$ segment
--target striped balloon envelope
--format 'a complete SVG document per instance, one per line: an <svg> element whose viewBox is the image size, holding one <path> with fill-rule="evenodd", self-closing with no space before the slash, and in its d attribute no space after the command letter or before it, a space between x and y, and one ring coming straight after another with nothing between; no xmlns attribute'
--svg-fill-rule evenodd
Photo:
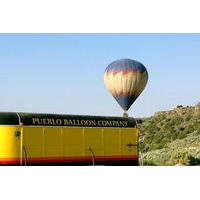
<svg viewBox="0 0 200 200"><path fill-rule="evenodd" d="M123 109L124 111L128 111L128 110L144 89L147 83L148 79L148 73L144 65L137 61L129 59L120 59L122 60L117 60L111 63L106 69L104 75L104 81L106 86L111 93L112 95Z"/></svg>

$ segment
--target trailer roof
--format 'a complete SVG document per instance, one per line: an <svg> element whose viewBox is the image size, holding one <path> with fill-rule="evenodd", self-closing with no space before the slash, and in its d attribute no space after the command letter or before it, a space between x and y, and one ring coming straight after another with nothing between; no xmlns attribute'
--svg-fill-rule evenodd
<svg viewBox="0 0 200 200"><path fill-rule="evenodd" d="M67 126L94 127L114 127L129 128L134 127L136 126L136 122L134 118L115 117L99 116L76 115L56 114L35 113L9 112L0 112L0 125L16 125L37 126Z"/></svg>

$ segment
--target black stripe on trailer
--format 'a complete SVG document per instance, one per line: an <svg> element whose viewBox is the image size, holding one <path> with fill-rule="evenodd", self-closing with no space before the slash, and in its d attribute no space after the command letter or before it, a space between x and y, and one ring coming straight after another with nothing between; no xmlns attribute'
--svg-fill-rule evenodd
<svg viewBox="0 0 200 200"><path fill-rule="evenodd" d="M0 115L0 125L19 125L19 120L23 125L30 126L65 126L86 127L112 127L127 128L131 128L136 127L136 120L133 118L116 117L94 116L75 115L53 114L31 113L11 113L1 112Z"/></svg>
<svg viewBox="0 0 200 200"><path fill-rule="evenodd" d="M5 112L0 112L0 125L19 125L19 115L18 117L17 113Z"/></svg>

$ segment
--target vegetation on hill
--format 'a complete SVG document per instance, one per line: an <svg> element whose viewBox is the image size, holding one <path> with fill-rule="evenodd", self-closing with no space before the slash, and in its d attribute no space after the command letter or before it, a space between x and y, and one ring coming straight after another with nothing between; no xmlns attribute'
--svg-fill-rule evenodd
<svg viewBox="0 0 200 200"><path fill-rule="evenodd" d="M188 107L178 106L174 109L170 111L157 112L154 116L141 120L139 120L140 136L139 142L140 146L140 163L143 165L174 165L178 164L189 165L200 165L200 103L193 107Z"/></svg>

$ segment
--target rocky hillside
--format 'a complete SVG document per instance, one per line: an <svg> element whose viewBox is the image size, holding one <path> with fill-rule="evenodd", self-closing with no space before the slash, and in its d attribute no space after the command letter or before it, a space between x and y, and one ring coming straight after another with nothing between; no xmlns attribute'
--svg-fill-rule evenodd
<svg viewBox="0 0 200 200"><path fill-rule="evenodd" d="M158 112L153 116L139 121L140 135L140 150L141 154L140 157L140 161L142 165L174 165L178 164L191 165L200 165L200 102L194 107L189 107L178 106L174 109L170 111L166 111Z"/></svg>

